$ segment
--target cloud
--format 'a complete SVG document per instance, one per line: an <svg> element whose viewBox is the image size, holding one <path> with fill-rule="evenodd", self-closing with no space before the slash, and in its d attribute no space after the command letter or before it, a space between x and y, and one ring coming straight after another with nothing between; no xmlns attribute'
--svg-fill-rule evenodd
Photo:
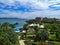
<svg viewBox="0 0 60 45"><path fill-rule="evenodd" d="M59 2L59 0L29 0L31 1L27 0L0 0L0 2L4 4L5 8L6 6L10 6L8 7L10 8L14 7L12 8L17 9L23 7L24 7L24 9L36 10L40 10L49 9L50 7L48 6L52 5L55 6L53 5Z"/></svg>
<svg viewBox="0 0 60 45"><path fill-rule="evenodd" d="M0 17L10 17L15 18L15 17L18 18L29 18L42 17L53 17L60 18L60 0L0 0ZM1 15L2 15L3 16L1 16Z"/></svg>
<svg viewBox="0 0 60 45"><path fill-rule="evenodd" d="M21 5L25 6L29 6L42 9L43 8L44 9L48 8L49 5L51 5L55 4L60 3L60 0L0 0L0 2L1 2L7 5L14 6L18 6L19 7Z"/></svg>
<svg viewBox="0 0 60 45"><path fill-rule="evenodd" d="M22 5L23 6L26 8L28 7L32 7L34 9L47 9L48 8L47 4L48 5L45 0L45 2L44 2L41 0L42 1L38 0L29 0L31 1L27 0L1 0L0 2L4 3L5 4L10 6L14 6L18 8L18 7Z"/></svg>
<svg viewBox="0 0 60 45"><path fill-rule="evenodd" d="M49 7L54 10L60 10L60 3L55 4L49 6Z"/></svg>
<svg viewBox="0 0 60 45"><path fill-rule="evenodd" d="M59 16L60 13L60 10L55 11L49 10L40 11L28 12L23 13L19 12L18 13L16 12L12 12L8 10L4 10L4 12L3 10L4 14L0 14L0 17L5 17L14 18L25 18L29 19L37 17L51 17L60 18L60 14ZM1 16L1 15L2 15L3 16Z"/></svg>

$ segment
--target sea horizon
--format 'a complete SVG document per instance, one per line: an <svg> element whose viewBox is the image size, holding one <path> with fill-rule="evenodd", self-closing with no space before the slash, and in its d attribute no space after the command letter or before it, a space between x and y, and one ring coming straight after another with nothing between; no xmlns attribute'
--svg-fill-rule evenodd
<svg viewBox="0 0 60 45"><path fill-rule="evenodd" d="M11 24L17 23L19 24L15 27L22 28L25 23L26 19L19 18L21 19L17 18L0 18L0 24L2 24L6 22L10 23Z"/></svg>

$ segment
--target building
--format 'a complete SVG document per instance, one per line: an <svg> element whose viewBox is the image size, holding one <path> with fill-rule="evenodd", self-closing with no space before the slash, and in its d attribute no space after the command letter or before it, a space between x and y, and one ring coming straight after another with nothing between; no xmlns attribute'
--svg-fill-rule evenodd
<svg viewBox="0 0 60 45"><path fill-rule="evenodd" d="M56 21L56 19L54 18L44 18L38 17L36 18L35 19L35 20L41 22L52 23Z"/></svg>
<svg viewBox="0 0 60 45"><path fill-rule="evenodd" d="M44 28L44 25L35 24L31 24L28 26L32 27L30 26L37 26L39 28Z"/></svg>

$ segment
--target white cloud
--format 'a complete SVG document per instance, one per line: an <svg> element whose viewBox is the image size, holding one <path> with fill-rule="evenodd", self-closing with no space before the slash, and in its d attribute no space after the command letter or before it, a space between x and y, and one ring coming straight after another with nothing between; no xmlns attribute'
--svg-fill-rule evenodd
<svg viewBox="0 0 60 45"><path fill-rule="evenodd" d="M6 4L11 6L12 5L16 7L19 7L20 5L27 6L31 6L32 8L39 9L48 9L49 7L48 6L55 4L60 3L60 0L0 0L0 2L2 2ZM17 2L17 6L16 4Z"/></svg>
<svg viewBox="0 0 60 45"><path fill-rule="evenodd" d="M0 17L35 18L36 17L42 16L42 17L55 17L58 18L59 17L60 18L60 10L54 11L53 10L50 10L48 6L53 5L54 6L55 5L55 6L59 6L60 7L59 5L55 5L55 4L60 3L60 0L0 0L0 2L3 2L4 4L7 4L7 5L12 6L12 5L15 6L15 8L17 8L20 7L20 5L23 5L24 7L28 8L30 5L33 9L38 9L39 10L39 9L44 9L42 11L26 12L25 13L22 13L21 11L18 11L18 12L12 12L8 10L3 10L4 13L6 14L0 14ZM17 2L17 5L16 5ZM4 7L4 6L3 6ZM11 7L10 8L11 8ZM49 10L48 9L49 9ZM2 10L1 10L2 11ZM2 16L1 16L2 15Z"/></svg>
<svg viewBox="0 0 60 45"><path fill-rule="evenodd" d="M14 17L19 18L29 18L42 17L53 17L60 18L60 10L58 11L47 10L41 11L29 12L22 13L20 12L16 13L18 12L13 12L6 10L2 11L6 14L0 14L0 17L7 17L16 18Z"/></svg>
<svg viewBox="0 0 60 45"><path fill-rule="evenodd" d="M45 0L41 1L43 0L0 0L0 2L2 2L8 5L15 5L16 2L20 3L22 5L26 6L27 4L34 8L39 9L47 9L48 7L48 0L43 1Z"/></svg>
<svg viewBox="0 0 60 45"><path fill-rule="evenodd" d="M60 5L53 5L53 7L60 7Z"/></svg>

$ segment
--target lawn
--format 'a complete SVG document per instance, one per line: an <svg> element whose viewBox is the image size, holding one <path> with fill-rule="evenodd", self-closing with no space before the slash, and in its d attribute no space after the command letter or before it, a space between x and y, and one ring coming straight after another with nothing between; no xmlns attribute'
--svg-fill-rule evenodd
<svg viewBox="0 0 60 45"><path fill-rule="evenodd" d="M54 41L50 41L50 44L53 45L60 45L60 42Z"/></svg>

